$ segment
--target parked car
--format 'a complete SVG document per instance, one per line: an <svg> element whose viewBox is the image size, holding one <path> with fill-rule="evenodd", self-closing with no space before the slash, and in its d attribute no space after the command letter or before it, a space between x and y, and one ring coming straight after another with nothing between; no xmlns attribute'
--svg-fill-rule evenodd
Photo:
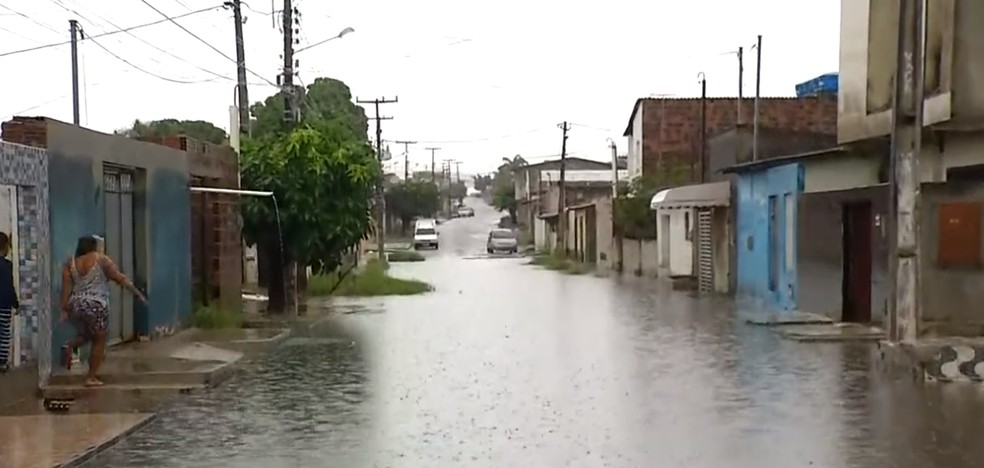
<svg viewBox="0 0 984 468"><path fill-rule="evenodd" d="M413 239L413 246L415 250L431 247L435 249L439 249L439 244L438 233L436 229L437 221L433 219L421 219L416 221L414 228Z"/></svg>
<svg viewBox="0 0 984 468"><path fill-rule="evenodd" d="M492 254L499 252L512 253L514 254L518 252L518 243L515 234L512 230L508 229L495 228L490 231L487 241L487 253Z"/></svg>
<svg viewBox="0 0 984 468"><path fill-rule="evenodd" d="M469 207L462 207L458 209L457 214L460 217L473 217L475 214L473 209Z"/></svg>

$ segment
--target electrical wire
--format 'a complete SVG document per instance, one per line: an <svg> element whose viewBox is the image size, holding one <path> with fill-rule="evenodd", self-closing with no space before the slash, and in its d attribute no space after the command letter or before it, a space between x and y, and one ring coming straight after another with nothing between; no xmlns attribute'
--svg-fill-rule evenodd
<svg viewBox="0 0 984 468"><path fill-rule="evenodd" d="M105 52L133 68L150 76L166 81L179 84L196 84L210 82L217 80L217 78L212 78L204 80L186 80L166 77L162 76L138 66L118 55L90 37L89 40Z"/></svg>
<svg viewBox="0 0 984 468"><path fill-rule="evenodd" d="M86 74L86 63L85 56L84 47L80 47L79 52L81 60L82 83L83 93L83 99L85 122L86 127L89 123L88 106L88 90Z"/></svg>
<svg viewBox="0 0 984 468"><path fill-rule="evenodd" d="M504 135L461 140L418 140L419 143L424 144L458 144L473 143L496 140L504 139L547 131L549 129L536 129L528 131Z"/></svg>
<svg viewBox="0 0 984 468"><path fill-rule="evenodd" d="M22 17L51 31L60 36L65 32L60 31L49 25L42 23L35 19L30 16L13 9L7 6L0 4L0 8L1 7L11 12L15 15Z"/></svg>
<svg viewBox="0 0 984 468"><path fill-rule="evenodd" d="M204 40L183 26L174 19L169 17L160 10L155 7L147 0L139 0L143 3L165 18L188 34L228 60L238 65L239 65L239 61L226 54L208 42ZM247 68L246 71L274 86L276 86L273 82Z"/></svg>
<svg viewBox="0 0 984 468"><path fill-rule="evenodd" d="M222 8L220 5L198 10L180 15L142 24L121 29L97 34L86 37L89 39L99 38L127 32L146 27L152 26L176 19L184 18L189 16ZM70 44L70 40L67 41L57 42L29 48L0 53L0 57L4 57L24 53Z"/></svg>

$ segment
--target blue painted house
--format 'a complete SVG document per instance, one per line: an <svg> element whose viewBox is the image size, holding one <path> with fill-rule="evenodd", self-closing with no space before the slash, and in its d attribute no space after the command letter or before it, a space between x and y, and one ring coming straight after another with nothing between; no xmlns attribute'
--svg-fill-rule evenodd
<svg viewBox="0 0 984 468"><path fill-rule="evenodd" d="M798 198L803 191L804 175L802 164L778 158L733 166L723 172L735 174L737 206L735 239L737 264L736 293L741 297L754 300L768 310L779 311L789 311L797 309L797 293L798 289L796 268L797 210Z"/></svg>
<svg viewBox="0 0 984 468"><path fill-rule="evenodd" d="M51 304L58 304L61 287L61 266L73 254L78 236L97 234L105 239L105 251L135 284L147 293L149 304L145 307L137 304L133 297L113 285L108 337L111 344L174 329L187 320L192 309L191 278L190 201L188 159L186 152L159 145L101 133L51 119L17 117L3 124L3 139L17 143L47 149L48 179L59 181L48 188L49 224ZM73 333L69 326L60 323L56 306L39 311L39 348L49 348L51 353L39 353L39 370L43 385L50 374L60 346Z"/></svg>

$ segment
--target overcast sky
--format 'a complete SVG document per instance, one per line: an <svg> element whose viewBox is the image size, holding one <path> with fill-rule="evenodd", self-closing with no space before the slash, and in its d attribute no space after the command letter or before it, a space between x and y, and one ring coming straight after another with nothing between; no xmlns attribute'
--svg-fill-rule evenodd
<svg viewBox="0 0 984 468"><path fill-rule="evenodd" d="M296 55L302 84L322 75L343 80L360 99L399 96L399 103L383 105L383 114L395 119L383 122L383 139L411 139L421 143L410 148L410 161L429 166L428 146L440 147L436 158L462 160L462 172L491 171L503 157L519 154L533 161L560 153L561 133L556 124L566 120L575 123L569 138L569 153L595 159L608 159L607 138L614 137L622 153L626 142L622 135L635 99L655 94L699 96L698 72L705 72L710 96L735 96L738 88L736 48L745 46L745 95L754 95L755 53L752 49L757 34L763 34L762 96L792 96L795 84L838 68L839 0L692 0L687 2L660 0L557 1L545 0L478 2L443 0L364 0L344 2L294 0L302 18L299 48L333 36L347 26L356 32ZM106 132L129 125L134 119L201 119L229 129L228 107L233 99L235 63L207 46L207 42L233 59L236 55L231 12L220 9L175 20L203 41L168 22L83 43L80 48L83 72L82 125ZM148 4L172 17L219 4L218 0L0 0L0 53L67 40L69 18L78 19L88 36L162 19ZM15 114L40 115L72 121L69 46L0 57L0 120ZM250 100L255 102L275 92L283 45L280 29L272 24L271 0L252 0L245 12L246 60L250 73ZM395 156L403 149L391 144Z"/></svg>

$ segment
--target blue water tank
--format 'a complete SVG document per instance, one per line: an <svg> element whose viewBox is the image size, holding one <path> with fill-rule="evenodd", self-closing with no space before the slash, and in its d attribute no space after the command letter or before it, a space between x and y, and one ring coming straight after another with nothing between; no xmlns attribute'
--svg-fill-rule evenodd
<svg viewBox="0 0 984 468"><path fill-rule="evenodd" d="M814 96L824 94L837 94L838 90L838 73L828 73L796 85L796 93L798 97Z"/></svg>

